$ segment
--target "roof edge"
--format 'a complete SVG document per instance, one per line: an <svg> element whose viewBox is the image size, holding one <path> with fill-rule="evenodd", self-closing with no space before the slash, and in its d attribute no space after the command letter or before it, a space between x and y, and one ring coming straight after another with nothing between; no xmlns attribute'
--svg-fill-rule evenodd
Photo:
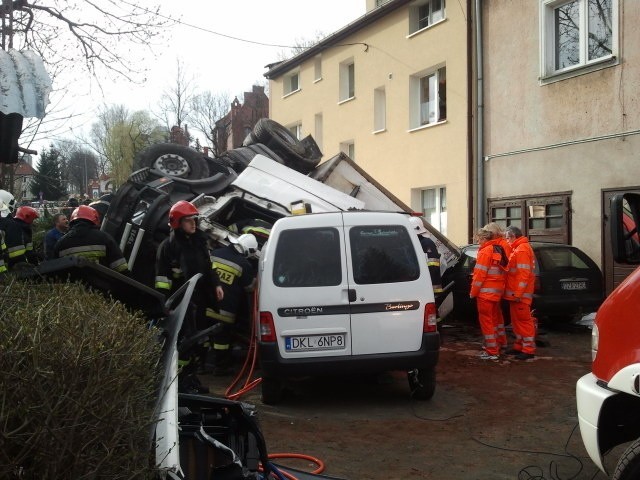
<svg viewBox="0 0 640 480"><path fill-rule="evenodd" d="M272 63L266 66L269 70L263 76L270 80L276 78L326 49L338 43L345 38L363 28L371 24L392 11L410 2L412 0L391 0L386 3L368 12L340 29L329 35L316 44L297 55L287 60Z"/></svg>

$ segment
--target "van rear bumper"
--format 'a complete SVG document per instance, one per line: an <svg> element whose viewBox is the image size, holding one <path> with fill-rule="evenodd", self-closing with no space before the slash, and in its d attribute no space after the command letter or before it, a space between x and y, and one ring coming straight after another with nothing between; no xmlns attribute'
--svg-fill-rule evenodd
<svg viewBox="0 0 640 480"><path fill-rule="evenodd" d="M395 370L410 370L416 368L430 369L436 366L438 360L440 344L440 337L438 332L423 333L421 347L418 351L346 356L321 357L286 359L281 356L278 349L277 343L264 343L258 342L260 364L263 376L280 378L293 376L368 373L374 373Z"/></svg>

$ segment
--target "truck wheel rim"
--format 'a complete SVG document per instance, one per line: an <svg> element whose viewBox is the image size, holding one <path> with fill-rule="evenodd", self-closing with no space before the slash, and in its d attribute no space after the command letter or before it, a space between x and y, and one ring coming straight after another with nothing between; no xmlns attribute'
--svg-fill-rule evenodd
<svg viewBox="0 0 640 480"><path fill-rule="evenodd" d="M189 165L186 159L176 154L166 154L157 158L153 165L154 168L162 172L163 174L175 176L182 176L189 172Z"/></svg>

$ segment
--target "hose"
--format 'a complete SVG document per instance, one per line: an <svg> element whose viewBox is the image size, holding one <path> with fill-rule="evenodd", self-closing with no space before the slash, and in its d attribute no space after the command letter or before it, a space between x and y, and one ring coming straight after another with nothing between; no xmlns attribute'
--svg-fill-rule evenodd
<svg viewBox="0 0 640 480"><path fill-rule="evenodd" d="M319 474L323 472L325 468L324 462L315 457L303 454L293 453L277 453L273 454L269 454L268 459L287 458L303 459L315 463L319 467L308 473L315 474ZM268 467L270 471L274 473L279 480L285 479L290 480L299 480L295 476L287 472L281 471L270 462L269 461ZM260 464L259 469L260 473L264 471L263 467Z"/></svg>

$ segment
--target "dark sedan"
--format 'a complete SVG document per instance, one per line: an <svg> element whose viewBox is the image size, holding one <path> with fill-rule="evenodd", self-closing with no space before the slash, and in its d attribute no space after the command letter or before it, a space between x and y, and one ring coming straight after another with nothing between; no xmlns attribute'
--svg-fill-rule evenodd
<svg viewBox="0 0 640 480"><path fill-rule="evenodd" d="M536 257L536 281L533 306L537 317L553 320L570 319L578 315L595 312L604 299L604 293L602 273L596 263L578 248L569 245L537 242L530 242ZM454 314L459 317L466 316L473 319L477 315L475 300L469 298L470 285L476 257L479 246L475 244L462 247L462 254L456 265L445 272L442 283L446 285L453 281Z"/></svg>

